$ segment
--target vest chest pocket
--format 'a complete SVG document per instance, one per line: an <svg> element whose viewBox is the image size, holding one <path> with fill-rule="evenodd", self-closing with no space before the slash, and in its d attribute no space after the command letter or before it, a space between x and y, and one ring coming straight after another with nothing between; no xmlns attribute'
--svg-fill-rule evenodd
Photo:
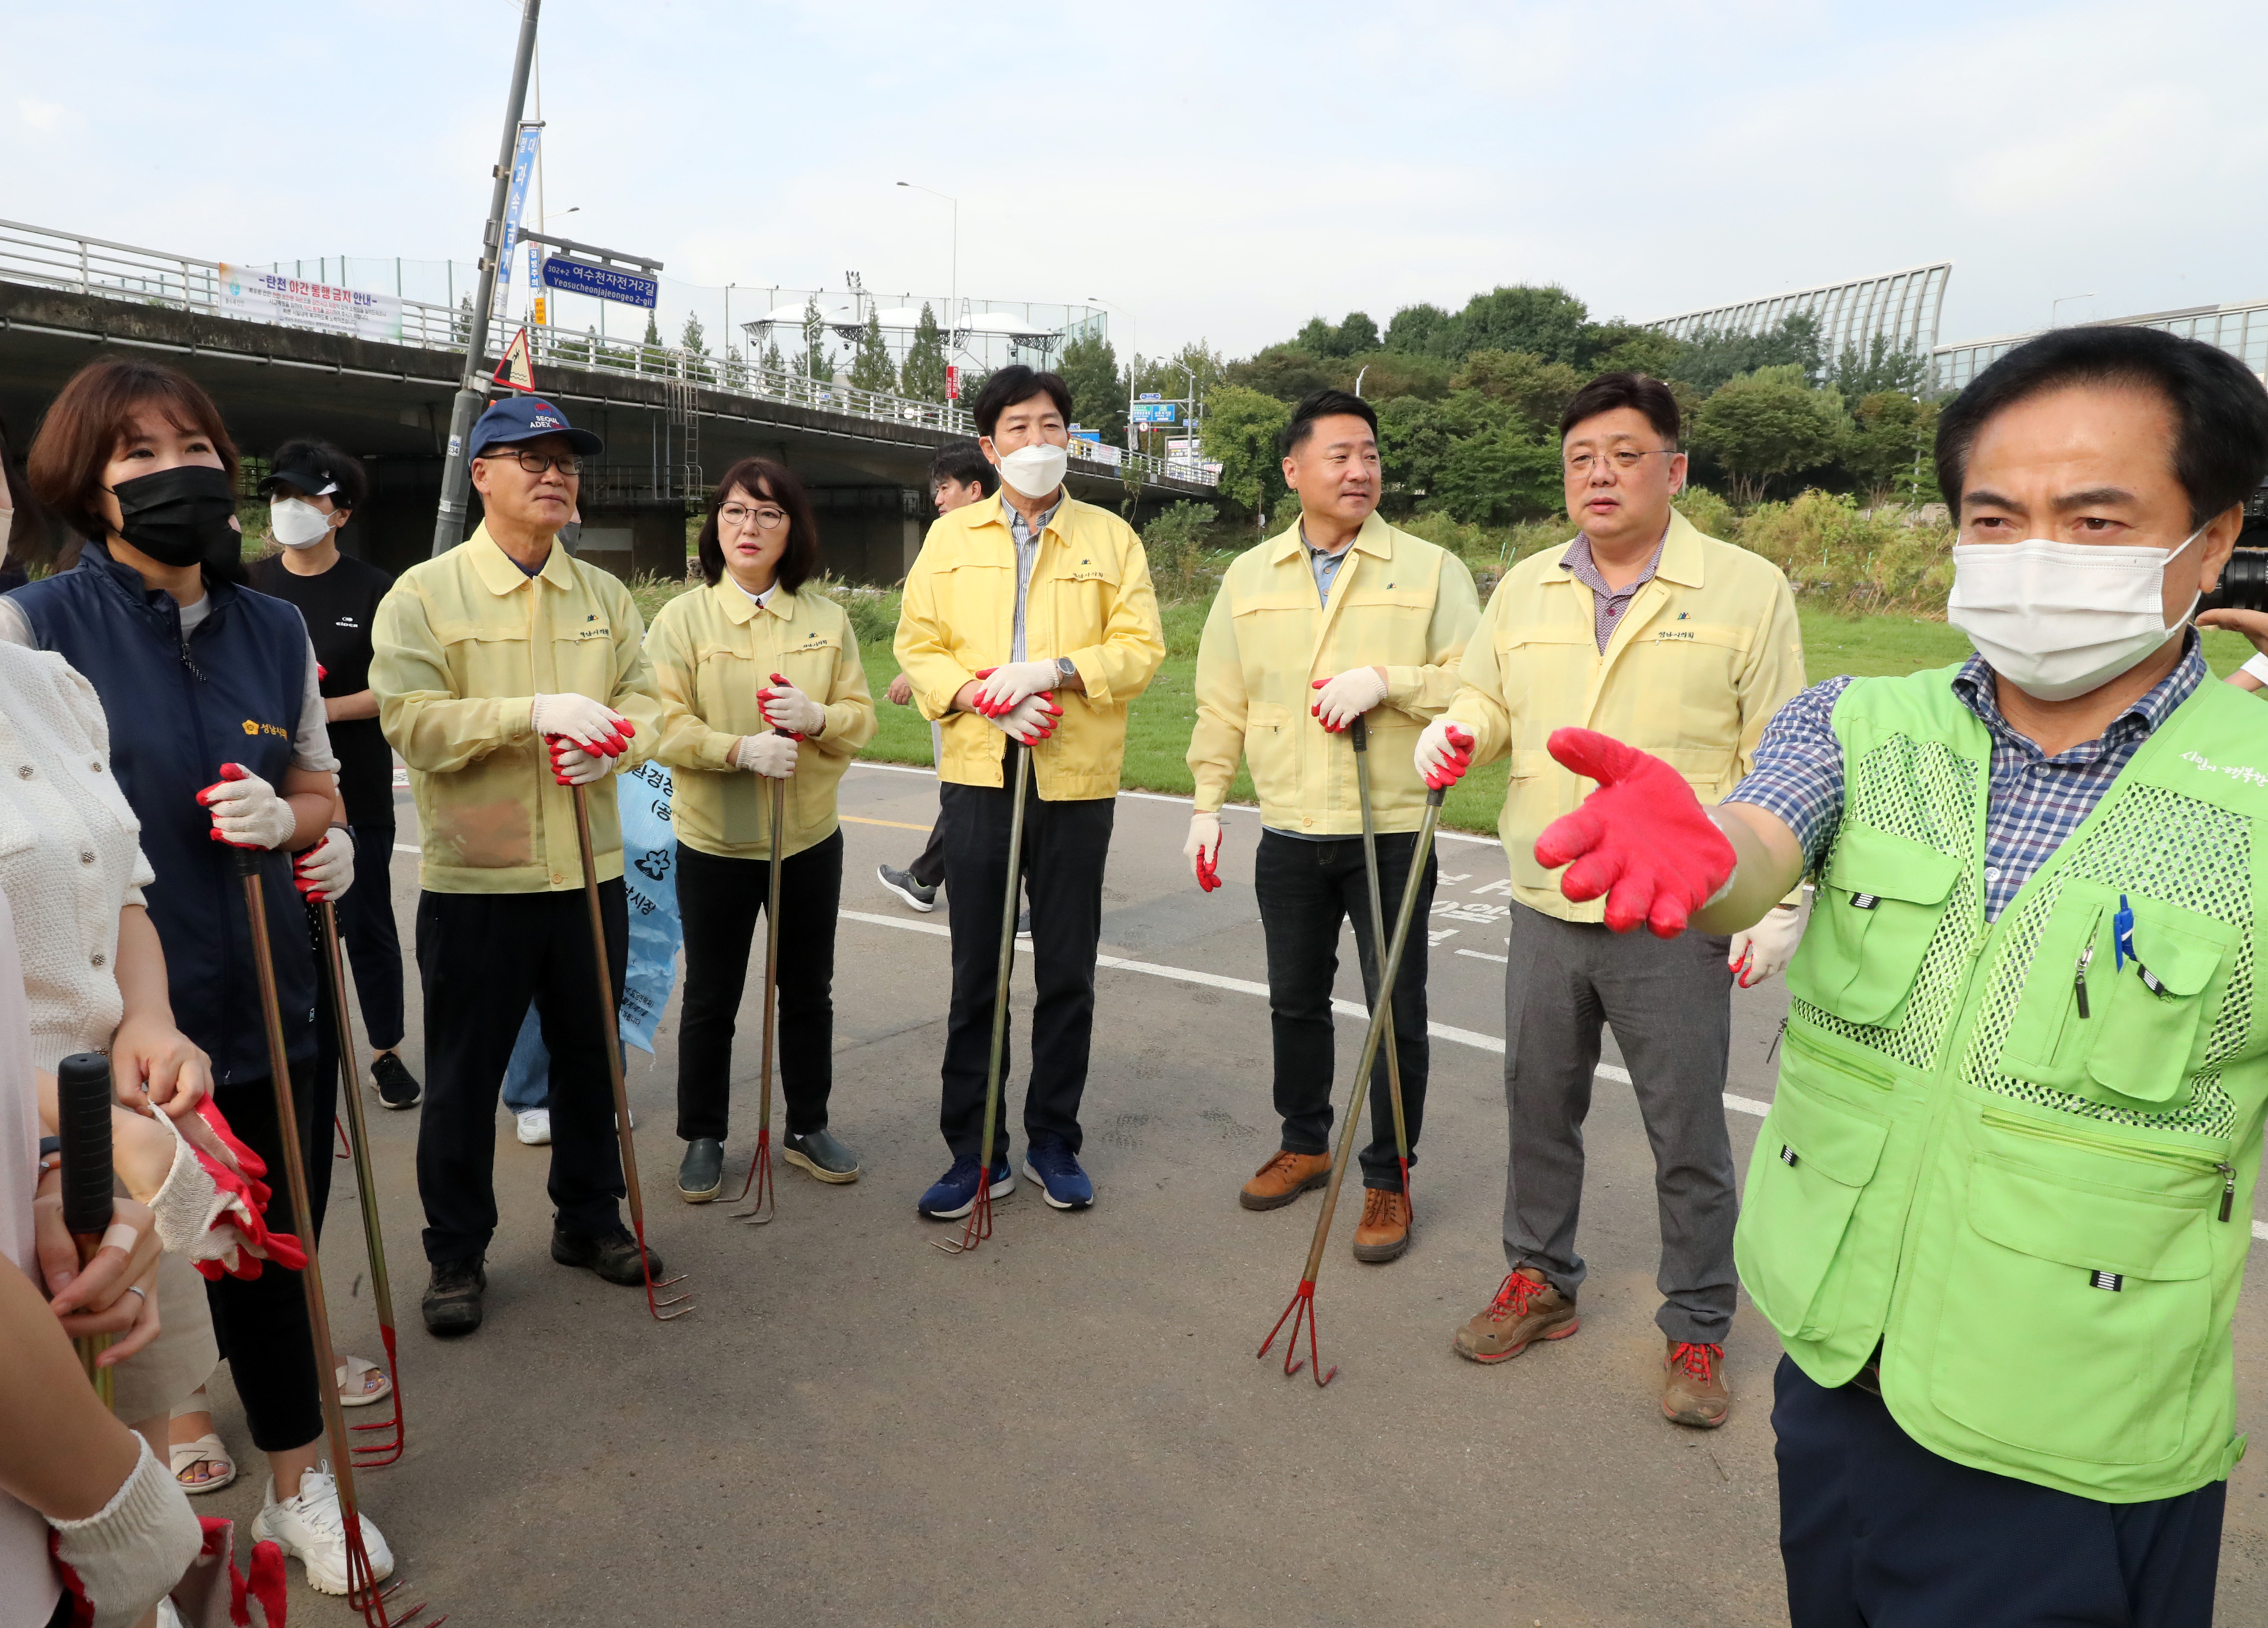
<svg viewBox="0 0 2268 1628"><path fill-rule="evenodd" d="M2139 1111L2164 1112L2188 1103L2220 1006L2236 930L2213 918L2131 892L2123 896L2134 917L2132 952L2122 958L2115 940L2119 894L2100 884L2074 880L2066 882L2036 952L2004 1049L1999 1069L2013 1077Z"/></svg>
<svg viewBox="0 0 2268 1628"><path fill-rule="evenodd" d="M1909 838L1846 820L1838 834L1818 895L1818 907L1786 977L1792 994L1850 1022L1887 1028L1900 1028L1905 1020L1907 998L1924 956L1941 919L1962 867L1958 858Z"/></svg>
<svg viewBox="0 0 2268 1628"><path fill-rule="evenodd" d="M2200 1345L2211 1336L2210 1182L2176 1175L2162 1191L2117 1186L1980 1152L1970 1166L1966 1221L1954 1242L1930 1383L1932 1402L1950 1418L2015 1448L2095 1463L2154 1463L2180 1449ZM2145 1182L2157 1167L2137 1160L2132 1180Z"/></svg>
<svg viewBox="0 0 2268 1628"><path fill-rule="evenodd" d="M1739 1224L1741 1278L1773 1328L1792 1339L1819 1340L1830 1337L1840 1322L1846 1284L1827 1286L1864 1190L1873 1180L1889 1134L1889 1122L1797 1082L1819 1064L1791 1046L1774 1101L1754 1151Z"/></svg>

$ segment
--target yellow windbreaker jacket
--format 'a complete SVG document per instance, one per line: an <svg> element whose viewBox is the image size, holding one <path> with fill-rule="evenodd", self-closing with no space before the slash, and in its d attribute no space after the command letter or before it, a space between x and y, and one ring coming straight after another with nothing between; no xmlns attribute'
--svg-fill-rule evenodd
<svg viewBox="0 0 2268 1628"><path fill-rule="evenodd" d="M876 733L877 720L850 619L840 606L811 586L797 593L777 589L760 609L728 577L708 587L681 594L659 610L645 645L660 694L664 722L657 757L674 770L673 826L679 841L706 854L735 858L769 859L773 781L732 765L740 739L768 731L757 694L776 671L827 708L825 728L799 745L794 774L787 783L781 855L792 858L837 831L836 789L850 757Z"/></svg>
<svg viewBox="0 0 2268 1628"><path fill-rule="evenodd" d="M534 695L578 693L603 702L631 721L637 733L615 767L629 768L652 755L660 733L661 704L642 650L643 622L626 586L610 573L576 560L556 542L542 571L531 578L482 529L457 548L403 571L381 603L375 620L371 677L385 737L408 764L422 836L421 887L441 893L497 894L567 890L583 886L572 794L554 778L547 749L530 723ZM619 878L622 870L617 799L611 775L592 785L588 799L598 880Z"/></svg>
<svg viewBox="0 0 2268 1628"><path fill-rule="evenodd" d="M1052 737L1036 748L1032 757L1040 797L1050 801L1116 797L1124 752L1127 704L1147 687L1165 659L1162 629L1142 544L1133 530L1114 514L1066 496L1042 533L1027 595L1027 654L1033 660L1069 657L1080 674L1086 693L1055 692L1064 714ZM935 520L906 582L895 649L923 716L942 723L944 782L1003 786L1005 735L981 715L948 711L958 691L979 671L1012 659L1017 576L1013 540L998 493Z"/></svg>
<svg viewBox="0 0 2268 1628"><path fill-rule="evenodd" d="M1510 754L1507 793L1499 825L1516 899L1545 914L1577 923L1603 920L1604 901L1572 903L1533 854L1534 841L1550 821L1572 810L1595 785L1564 770L1545 749L1551 731L1566 726L1593 728L1666 760L1683 775L1705 806L1719 801L1746 773L1764 725L1805 683L1800 637L1792 593L1780 570L1756 554L1704 535L1674 511L1654 578L1638 592L1602 656L1595 642L1594 594L1559 565L1572 543L1521 560L1498 586L1465 652L1457 694L1445 713L1476 735L1475 765Z"/></svg>
<svg viewBox="0 0 2268 1628"><path fill-rule="evenodd" d="M1425 790L1412 761L1417 733L1447 705L1458 688L1458 665L1481 612L1473 578L1459 558L1372 515L1356 535L1323 602L1297 525L1240 556L1228 568L1208 615L1196 670L1197 718L1186 758L1195 778L1197 809L1217 812L1226 798L1241 757L1249 763L1264 827L1316 836L1357 835L1361 828L1352 755L1347 736L1326 732L1312 715L1313 681L1366 665L1386 668L1388 698L1366 716L1375 824L1381 831L1413 831L1421 821Z"/></svg>

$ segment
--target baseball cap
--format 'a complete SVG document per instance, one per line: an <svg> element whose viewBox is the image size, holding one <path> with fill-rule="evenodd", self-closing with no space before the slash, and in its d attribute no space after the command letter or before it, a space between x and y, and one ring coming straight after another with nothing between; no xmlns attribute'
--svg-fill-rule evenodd
<svg viewBox="0 0 2268 1628"><path fill-rule="evenodd" d="M604 452L603 439L593 432L574 428L561 409L541 397L517 395L491 404L475 423L471 434L468 457L477 459L492 446L505 446L552 435L563 436L576 453L593 456Z"/></svg>

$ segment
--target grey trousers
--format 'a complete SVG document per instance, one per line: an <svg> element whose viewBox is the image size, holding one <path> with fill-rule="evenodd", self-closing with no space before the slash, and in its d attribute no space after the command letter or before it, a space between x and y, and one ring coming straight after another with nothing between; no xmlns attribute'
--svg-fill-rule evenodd
<svg viewBox="0 0 2268 1628"><path fill-rule="evenodd" d="M1575 1245L1585 1163L1583 1130L1601 1052L1602 1025L1611 1025L1630 1073L1654 1157L1661 1248L1657 1282L1664 1300L1655 1321L1671 1340L1722 1344L1734 1311L1736 1277L1732 1251L1738 1197L1723 1101L1730 1036L1728 939L1694 933L1663 941L1644 930L1616 935L1600 924L1566 923L1515 902L1512 908L1506 988L1506 1086L1510 1140L1503 1227L1507 1262L1540 1270L1551 1285L1572 1300L1587 1271Z"/></svg>

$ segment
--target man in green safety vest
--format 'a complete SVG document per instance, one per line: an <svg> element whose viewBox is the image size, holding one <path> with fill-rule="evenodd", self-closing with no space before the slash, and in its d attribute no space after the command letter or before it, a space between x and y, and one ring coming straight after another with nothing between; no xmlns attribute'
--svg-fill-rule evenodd
<svg viewBox="0 0 2268 1628"><path fill-rule="evenodd" d="M2268 1106L2268 1019L2255 924L2268 904L2268 712L2240 689L2212 681L2187 619L2230 555L2245 498L2268 473L2268 390L2231 355L2140 328L2063 329L2011 350L1944 409L1937 436L1937 475L1960 524L1948 614L1978 652L1962 666L1896 678L1830 681L1795 697L1767 729L1746 779L1708 811L1670 766L1592 731L1559 731L1552 755L1600 788L1536 842L1571 899L1605 897L1609 928L1725 933L1756 921L1806 873L1817 880L1816 911L1788 975L1791 1002L1777 1094L1751 1158L1734 1252L1747 1289L1785 1345L1775 1383L1783 1557L1794 1626L2210 1624L2228 1473L2245 1448L2235 1426L2231 1340ZM2200 622L2237 627L2268 651L2268 616L2215 610Z"/></svg>

